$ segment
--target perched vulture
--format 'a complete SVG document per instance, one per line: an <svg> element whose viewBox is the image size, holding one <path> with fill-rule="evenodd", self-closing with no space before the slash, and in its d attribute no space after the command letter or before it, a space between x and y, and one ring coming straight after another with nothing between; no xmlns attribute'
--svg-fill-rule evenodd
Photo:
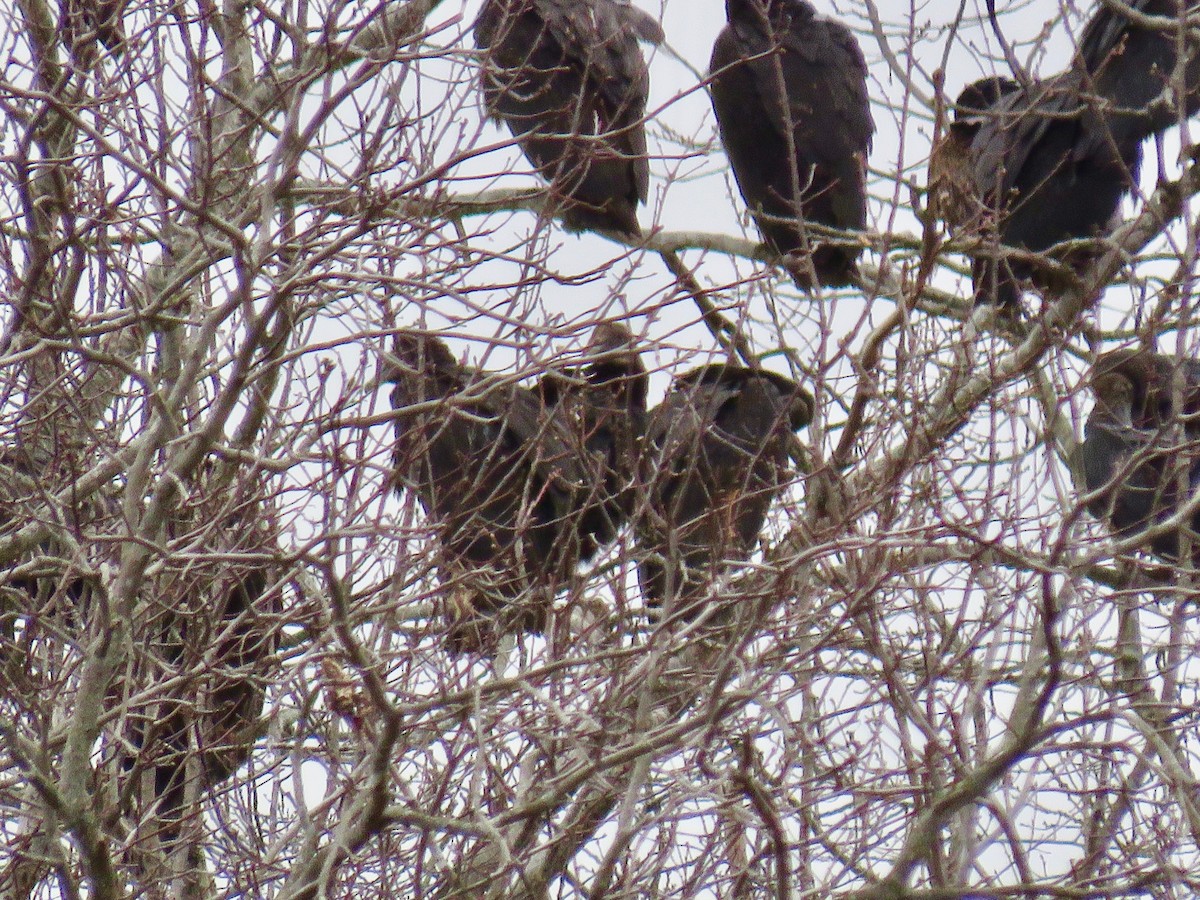
<svg viewBox="0 0 1200 900"><path fill-rule="evenodd" d="M648 196L649 172L644 121L649 82L648 70L637 39L658 43L665 37L657 21L624 0L486 0L474 29L477 46L485 52L481 80L488 113L506 123L532 164L551 185L551 192L568 228L613 230L632 235L641 233L635 210Z"/></svg>
<svg viewBox="0 0 1200 900"><path fill-rule="evenodd" d="M1142 141L1176 121L1177 109L1164 98L1156 105L1174 68L1176 35L1170 31L1142 28L1103 2L1084 30L1077 53L1067 71L1023 86L1005 79L987 78L968 86L958 98L956 119L944 140L958 145L936 155L960 161L974 183L978 204L990 213L986 226L1000 244L1039 253L1063 241L1092 238L1111 230L1122 197L1137 183ZM1011 311L1016 308L1026 279L1051 292L1060 288L1049 269L1014 258L999 260L980 257L973 266L976 302L995 303ZM1146 15L1177 15L1174 0L1136 0L1129 5ZM1196 110L1196 61L1188 65L1187 112ZM1066 258L1069 263L1087 259L1077 254Z"/></svg>
<svg viewBox="0 0 1200 900"><path fill-rule="evenodd" d="M708 365L679 376L663 402L650 413L644 478L648 488L648 508L638 516L638 536L645 555L638 571L648 606L678 613L702 598L707 584L731 561L745 559L754 549L771 503L785 485L790 434L810 423L815 403L809 393L782 375L730 365Z"/></svg>
<svg viewBox="0 0 1200 900"><path fill-rule="evenodd" d="M581 505L588 495L589 465L576 451L568 417L559 409L545 406L538 393L499 376L459 365L441 339L416 332L401 332L395 342L396 363L386 377L393 383L392 404L397 413L394 455L396 489L412 489L436 525L444 557L442 576L448 581L449 649L456 651L487 649L490 636L509 631L542 632L555 593L595 542L580 530Z"/></svg>
<svg viewBox="0 0 1200 900"><path fill-rule="evenodd" d="M273 546L262 505L252 501L217 529L210 529L200 561L190 545L198 531L207 528L201 518L212 511L214 497L207 497L172 528L190 552L152 584L153 592L138 630L139 646L145 650L145 677L164 683L144 692L151 699L130 709L135 728L130 741L140 749L136 757L124 761L135 777L149 782L140 795L155 798L162 842L173 844L190 801L186 785L190 779L200 779L193 797L202 796L227 780L250 758L261 731L261 719L279 640L278 593L269 589L275 580L261 564L229 560L228 556L270 553Z"/></svg>
<svg viewBox="0 0 1200 900"><path fill-rule="evenodd" d="M1090 379L1096 403L1087 423L1081 452L1087 490L1098 493L1087 505L1092 514L1109 522L1121 537L1133 536L1167 520L1191 497L1192 490L1200 481L1200 417L1200 368L1200 362L1173 358L1145 351L1123 350L1105 354L1096 359ZM1151 536L1146 547L1160 558L1178 560L1180 553L1180 528L1174 528ZM1192 557L1200 559L1200 514L1193 514L1190 523ZM1187 485L1186 496L1180 497L1180 487Z"/></svg>
<svg viewBox="0 0 1200 900"><path fill-rule="evenodd" d="M780 255L812 251L811 261L818 283L833 287L850 282L861 248L828 243L805 231L805 222L841 229L863 229L866 223L866 166L874 128L866 85L867 68L859 45L850 30L840 23L817 15L805 0L726 0L727 24L717 37L711 60L711 94L721 139L741 192L769 248ZM790 267L800 287L811 287L802 267Z"/></svg>
<svg viewBox="0 0 1200 900"><path fill-rule="evenodd" d="M1183 80L1185 84L1182 98L1173 90L1166 90L1176 74L1178 30L1140 26L1117 10L1098 0L1098 10L1084 28L1079 45L1079 61L1094 83L1093 91L1109 105L1108 114L1119 134L1141 135L1144 139L1178 123L1181 106L1188 117L1200 110L1200 59L1195 58L1195 39L1185 35L1191 57L1184 66ZM1176 19L1190 4L1176 0L1128 0L1127 5L1140 15Z"/></svg>
<svg viewBox="0 0 1200 900"><path fill-rule="evenodd" d="M184 819L197 813L198 805L250 758L260 734L267 687L274 677L281 624L275 578L265 561L279 551L273 516L257 492L249 499L225 481L215 485L208 477L214 468L206 464L173 509L151 570L143 575L132 617L128 620L130 653L105 697L104 764L120 787L121 813L156 835L160 847L176 847ZM53 538L38 555L45 558L9 571L0 588L0 696L20 694L20 684L37 684L37 678L11 683L4 665L24 660L28 645L13 643L12 620L25 619L24 638L62 634L77 648L87 648L91 636L108 627L105 608L97 603L94 582L56 560ZM30 481L31 463L19 450L0 448L0 463L8 469L10 496L0 508L0 523L14 531L45 515L36 504L71 472L44 468ZM107 535L128 527L112 494L103 494L69 509L74 534ZM96 554L87 564L92 570L114 562L105 551L119 552L119 542L96 537L71 549ZM26 482L38 488L29 495Z"/></svg>
<svg viewBox="0 0 1200 900"><path fill-rule="evenodd" d="M544 404L560 409L567 417L573 447L589 468L582 500L581 530L585 538L582 553L584 559L612 540L631 515L636 498L641 444L646 430L648 377L632 332L620 323L601 323L595 330L586 351L592 362L576 373L548 373L539 384Z"/></svg>

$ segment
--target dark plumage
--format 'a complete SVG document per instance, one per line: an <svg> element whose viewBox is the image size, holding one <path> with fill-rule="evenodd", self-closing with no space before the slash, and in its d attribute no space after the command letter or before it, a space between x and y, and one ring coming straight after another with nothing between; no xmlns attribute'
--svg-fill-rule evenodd
<svg viewBox="0 0 1200 900"><path fill-rule="evenodd" d="M205 571L198 582L176 582L176 586L206 598L165 618L161 623L165 635L158 643L159 665L174 677L191 673L183 687L156 692L157 700L139 712L133 741L139 749L138 759L126 761L131 768L153 763L145 776L152 779L152 794L164 826L159 838L168 843L176 841L187 802L186 782L193 774L203 779L202 787L209 792L233 775L250 757L256 743L275 651L279 642L277 594L267 592L270 582L265 570L254 568L244 571L233 585ZM198 760L194 769L188 766L191 758ZM162 679L161 669L152 673Z"/></svg>
<svg viewBox="0 0 1200 900"><path fill-rule="evenodd" d="M637 40L660 42L664 37L659 23L624 0L487 0L474 27L476 44L486 52L481 79L488 113L506 123L530 161L548 182L569 228L615 230L634 235L641 233L635 210L648 196L649 174L644 119L649 83L648 70Z"/></svg>
<svg viewBox="0 0 1200 900"><path fill-rule="evenodd" d="M126 0L60 0L61 26L64 44L73 56L89 64L94 55L94 45L97 41L104 45L115 57L123 53L126 40L122 20Z"/></svg>
<svg viewBox="0 0 1200 900"><path fill-rule="evenodd" d="M849 283L861 248L837 246L805 234L804 221L841 229L863 229L866 223L866 165L874 129L866 86L867 69L860 47L850 30L836 21L818 16L805 0L726 0L728 23L716 39L711 60L711 94L721 138L742 194L769 248L780 255L812 250L812 263L818 283L835 286ZM805 276L797 275L797 283L806 287Z"/></svg>
<svg viewBox="0 0 1200 900"><path fill-rule="evenodd" d="M666 606L671 613L702 599L706 585L731 560L743 560L753 551L771 503L785 484L789 435L810 423L815 403L809 393L785 377L731 365L709 365L679 376L664 401L650 413L645 481L648 486L648 505L638 522L639 541L646 555L638 570L643 591L650 607Z"/></svg>
<svg viewBox="0 0 1200 900"><path fill-rule="evenodd" d="M279 636L275 615L279 612L278 593L267 594L271 580L263 569L250 569L229 591L218 620L215 658L219 665L208 687L206 708L209 712L203 731L203 758L209 783L215 785L228 778L249 759L258 735L257 729L264 705L270 667L265 661L270 660L278 648Z"/></svg>
<svg viewBox="0 0 1200 900"><path fill-rule="evenodd" d="M1200 421L1192 417L1200 413L1200 361L1177 359L1145 351L1122 350L1099 356L1093 368L1090 384L1097 401L1086 425L1081 454L1088 492L1101 492L1087 504L1091 514L1108 521L1123 538L1135 535L1172 517L1200 480ZM1180 530L1171 529L1150 537L1147 548L1162 559L1179 559ZM1193 556L1200 553L1200 513L1191 518ZM1180 497L1180 486L1187 484L1187 496Z"/></svg>
<svg viewBox="0 0 1200 900"><path fill-rule="evenodd" d="M1121 199L1136 181L1141 159L1141 136L1113 131L1112 124L1082 92L1083 82L1078 73L1069 72L1005 95L984 115L972 144L976 182L1000 243L1039 253L1062 241L1092 237L1111 228ZM994 260L981 256L973 264L975 300L1015 309L1021 294L1020 282L1031 278L1045 290L1057 289L1049 271L1017 259Z"/></svg>
<svg viewBox="0 0 1200 900"><path fill-rule="evenodd" d="M392 404L398 412L394 457L397 489L412 488L436 524L446 563L442 576L457 583L450 587L451 630L446 643L453 650L484 649L488 643L488 619L496 619L494 631L543 631L553 595L594 542L580 531L579 512L591 472L574 448L569 423L561 410L547 408L535 392L494 375L460 365L437 337L404 331L396 338Z"/></svg>
<svg viewBox="0 0 1200 900"><path fill-rule="evenodd" d="M581 530L588 542L583 548L585 558L598 548L612 541L634 508L641 446L646 427L648 377L631 331L620 323L603 323L595 329L586 351L593 360L579 372L546 374L539 384L544 404L560 409L567 416L573 448L588 468L585 492L581 499L582 515Z"/></svg>
<svg viewBox="0 0 1200 900"><path fill-rule="evenodd" d="M1175 121L1170 105L1152 111L1147 104L1161 94L1175 59L1174 34L1135 27L1121 14L1102 4L1086 27L1071 67L1055 76L1023 86L991 77L966 87L958 102L959 112L946 140L960 141L969 136L969 158L979 202L990 211L996 239L1002 244L1039 253L1063 241L1095 237L1111 228L1121 199L1137 181L1143 140ZM1044 290L1059 290L1050 270L1013 257L1000 261L979 257L973 267L976 300L1015 309L1021 295L1021 282L1031 279ZM1176 15L1172 0L1143 0L1130 4L1145 13ZM1191 93L1186 106L1190 113L1197 105ZM1194 89L1193 63L1187 79ZM1066 258L1077 263L1087 255ZM979 107L987 97L995 101Z"/></svg>
<svg viewBox="0 0 1200 900"><path fill-rule="evenodd" d="M254 491L248 499L241 484L212 481L213 466L206 462L172 510L165 530L169 547L142 579L136 612L128 623L131 653L106 694L104 757L121 774L120 801L131 805L132 820L156 831L161 845L175 844L185 815L196 810L195 802L233 775L253 753L279 640L279 591L271 589L276 579L263 560L277 550L276 527L268 504ZM99 627L103 608L97 606L94 576L85 574L113 561L103 553L112 543L101 538L87 546L97 557L78 559L80 570L68 564L84 546L74 545L68 553L52 539L37 551L39 559L9 571L0 588L0 683L6 691L13 685L5 666L28 664L28 637L61 634L76 643ZM10 534L46 516L36 506L77 469L35 465L20 448L3 447L0 456L9 489L0 510L0 522ZM120 519L120 507L108 494L65 509L72 534L111 535ZM19 644L11 643L13 619L26 621Z"/></svg>
<svg viewBox="0 0 1200 900"><path fill-rule="evenodd" d="M1188 117L1200 110L1200 59L1196 58L1195 38L1187 38L1192 57L1185 65L1183 98L1165 90L1175 73L1178 35L1175 30L1143 27L1134 23L1117 10L1104 5L1101 0L1097 12L1087 24L1080 38L1078 60L1093 81L1093 92L1107 101L1109 118L1118 134L1148 137L1178 123L1180 108ZM1142 15L1178 18L1183 6L1176 0L1128 0L1127 5Z"/></svg>
<svg viewBox="0 0 1200 900"><path fill-rule="evenodd" d="M277 551L276 529L269 503L256 496L258 483L217 481L216 467L205 462L194 485L169 524L171 563L144 586L144 602L136 626L137 662L120 694L110 699L128 704L130 731L119 747L123 756L131 744L139 750L121 761L140 788L136 791L143 813L152 801L156 807L160 841L170 845L179 839L182 821L197 810L196 802L231 777L250 757L263 730L261 720L267 689L275 673L280 634L280 593L274 586L277 574L262 559Z"/></svg>

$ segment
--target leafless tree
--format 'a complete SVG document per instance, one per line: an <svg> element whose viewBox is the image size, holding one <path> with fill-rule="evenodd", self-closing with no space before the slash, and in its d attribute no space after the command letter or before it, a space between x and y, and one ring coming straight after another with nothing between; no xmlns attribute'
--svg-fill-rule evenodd
<svg viewBox="0 0 1200 900"><path fill-rule="evenodd" d="M1044 77L1063 71L1094 8L1127 9L1121 0L1009 4L991 21L981 0L905 4L816 0L854 31L869 65L874 136L866 231L816 236L864 245L857 285L805 294L758 243L717 140L703 70L724 17L720 0L634 0L662 23L667 42L649 48L649 199L637 212L642 236L570 232L514 137L487 120L480 95L474 0L103 3L0 0L0 272L6 309L0 345L0 561L0 895L24 898L207 897L1193 897L1200 889L1196 568L1156 558L1088 513L1075 450L1092 403L1085 376L1097 353L1129 346L1194 357L1198 173L1186 113L1198 15L1137 2L1139 27L1163 29L1184 53L1157 101L1180 124L1145 144L1143 170L1118 227L1083 253L1026 253L1021 266L1059 270L1021 298L1019 316L971 306L971 259L1001 252L984 233L944 228L927 163L961 88L985 76ZM790 445L792 473L749 560L730 561L688 616L649 616L635 573L645 554L629 528L562 582L542 634L504 635L493 654L447 653L445 605L454 578L417 496L396 489L386 352L401 327L440 335L458 360L521 386L588 370L590 335L601 322L623 323L635 334L657 404L676 373L728 360L785 374L815 396L814 421Z"/></svg>

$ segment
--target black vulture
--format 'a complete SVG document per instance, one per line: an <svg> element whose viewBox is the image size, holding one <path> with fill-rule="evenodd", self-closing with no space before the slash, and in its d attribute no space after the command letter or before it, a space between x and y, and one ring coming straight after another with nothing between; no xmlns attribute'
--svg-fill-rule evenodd
<svg viewBox="0 0 1200 900"><path fill-rule="evenodd" d="M1119 134L1140 135L1147 138L1179 122L1180 111L1189 117L1200 110L1200 59L1195 58L1195 39L1185 32L1185 38L1190 56L1184 65L1182 98L1177 91L1167 89L1176 73L1179 29L1148 27L1133 22L1125 15L1100 0L1100 8L1084 28L1079 45L1079 61L1092 80L1092 92L1108 104L1108 114ZM1136 14L1176 19L1188 5L1177 0L1123 0Z"/></svg>
<svg viewBox="0 0 1200 900"><path fill-rule="evenodd" d="M590 469L581 503L582 511L580 529L586 540L581 552L585 558L613 540L632 512L637 491L641 445L646 430L648 377L632 332L620 323L602 323L596 327L586 351L592 361L579 372L545 374L538 385L545 405L561 409L568 418L573 447Z"/></svg>
<svg viewBox="0 0 1200 900"><path fill-rule="evenodd" d="M866 222L866 166L874 128L866 85L867 68L860 47L850 30L840 23L817 15L805 0L725 0L728 23L715 41L710 67L712 101L722 141L741 192L769 248L779 255L812 251L812 265L820 285L837 286L850 283L861 248L831 244L806 233L804 221L840 229L864 229ZM810 287L802 268L790 267L800 287Z"/></svg>
<svg viewBox="0 0 1200 900"><path fill-rule="evenodd" d="M199 780L193 798L214 790L250 758L261 731L261 718L279 639L279 595L272 587L275 577L263 563L236 558L269 554L275 545L263 505L252 501L212 528L213 501L224 507L225 495L210 494L172 523L173 541L186 548L186 556L146 587L150 598L138 626L139 646L149 651L144 657L145 677L164 684L142 692L149 700L131 707L132 739L138 755L123 762L135 779L146 781L139 793L144 804L152 797L156 805L160 841L167 846L176 842L189 801L187 784L190 777ZM197 539L203 542L203 554L194 552Z"/></svg>
<svg viewBox="0 0 1200 900"><path fill-rule="evenodd" d="M474 29L477 46L486 51L480 80L489 114L505 122L536 169L547 180L568 228L613 230L632 235L641 234L635 210L648 196L649 172L644 120L649 84L648 70L637 39L660 43L664 38L660 23L625 0L486 0Z"/></svg>
<svg viewBox="0 0 1200 900"><path fill-rule="evenodd" d="M1133 25L1118 11L1102 4L1086 26L1070 68L1054 76L1022 86L1005 79L987 78L968 86L958 98L956 122L948 131L947 142L969 142L968 161L979 201L993 219L988 224L999 243L1038 254L1063 241L1092 238L1111 229L1122 197L1135 185L1141 161L1141 142L1177 119L1171 103L1150 104L1161 95L1175 64L1175 34ZM1061 288L1051 268L1014 258L1000 260L978 257L972 267L976 302L995 303L1012 312L1018 305L1023 281L1030 280L1047 291ZM1176 15L1173 0L1140 0L1130 5L1145 13ZM1186 111L1196 111L1194 62L1188 66ZM1086 254L1066 257L1067 263L1086 259Z"/></svg>
<svg viewBox="0 0 1200 900"><path fill-rule="evenodd" d="M754 549L771 503L786 483L789 435L810 423L815 403L808 392L780 374L721 364L701 367L678 377L663 402L650 412L644 478L648 488L648 503L636 520L643 557L638 570L643 593L652 612L665 605L669 613L683 611L703 597L706 586L728 561L745 559Z"/></svg>
<svg viewBox="0 0 1200 900"><path fill-rule="evenodd" d="M1100 355L1093 367L1090 385L1097 401L1086 425L1081 454L1087 490L1098 494L1087 503L1090 513L1109 522L1120 536L1129 538L1164 522L1178 511L1200 479L1200 361L1178 359L1146 351L1122 350ZM1160 558L1177 561L1180 555L1181 529L1171 528L1149 536L1148 549ZM1192 555L1200 556L1200 514L1193 514L1190 521Z"/></svg>
<svg viewBox="0 0 1200 900"><path fill-rule="evenodd" d="M120 801L131 804L137 820L155 825L160 846L174 846L186 811L188 777L197 781L192 798L202 797L230 777L253 753L280 633L278 592L270 589L275 579L263 560L278 551L274 523L264 502L211 484L207 464L195 490L174 506L167 528L168 550L142 579L136 611L129 622L131 654L104 698L114 736L105 744L105 758L122 785ZM33 561L8 571L0 589L0 695L19 696L22 687L13 690L11 666L28 663L28 640L45 641L49 634L69 635L72 645L84 648L107 614L97 605L94 582L54 558L63 552L52 538ZM0 507L0 524L15 531L48 515L37 506L77 470L57 467L67 456L39 469L20 449L4 446L0 455L10 491ZM111 494L105 493L56 510L55 519L69 524L71 534L110 535L125 523ZM72 549L103 553L113 542L100 538ZM14 645L12 623L24 619L21 642ZM102 555L90 565L96 567L110 561ZM37 685L37 677L20 681Z"/></svg>
<svg viewBox="0 0 1200 900"><path fill-rule="evenodd" d="M386 377L395 384L391 399L396 412L395 489L412 489L436 525L444 558L441 575L450 583L447 593L450 625L446 643L451 651L484 650L499 633L511 631L542 632L556 589L567 579L591 543L579 530L581 499L588 495L589 466L574 449L568 417L562 410L545 406L536 392L498 376L459 365L443 342L431 335L405 331L396 336L395 364Z"/></svg>
<svg viewBox="0 0 1200 900"><path fill-rule="evenodd" d="M180 679L185 688L149 693L156 699L132 712L135 725L132 742L138 749L137 757L124 760L134 777L147 777L151 782L141 796L154 798L160 824L159 841L170 846L177 840L188 801L186 785L190 775L201 779L195 797L214 790L250 758L258 738L273 655L278 645L274 600L267 592L268 581L264 571L248 571L239 583L222 585L228 592L224 599L204 609L192 609L178 617L168 617L166 634L148 644L155 647L156 664L153 674L166 680ZM215 580L208 588L198 587L200 595L211 598L223 583ZM188 769L191 759L196 759L195 769Z"/></svg>
<svg viewBox="0 0 1200 900"><path fill-rule="evenodd" d="M265 702L269 671L265 661L272 658L278 646L278 594L268 591L272 581L266 570L252 567L228 589L224 604L212 610L215 623L213 639L216 649L204 648L204 654L211 654L216 664L206 690L205 716L201 733L201 748L204 771L211 787L231 777L249 758L258 735L259 722Z"/></svg>

